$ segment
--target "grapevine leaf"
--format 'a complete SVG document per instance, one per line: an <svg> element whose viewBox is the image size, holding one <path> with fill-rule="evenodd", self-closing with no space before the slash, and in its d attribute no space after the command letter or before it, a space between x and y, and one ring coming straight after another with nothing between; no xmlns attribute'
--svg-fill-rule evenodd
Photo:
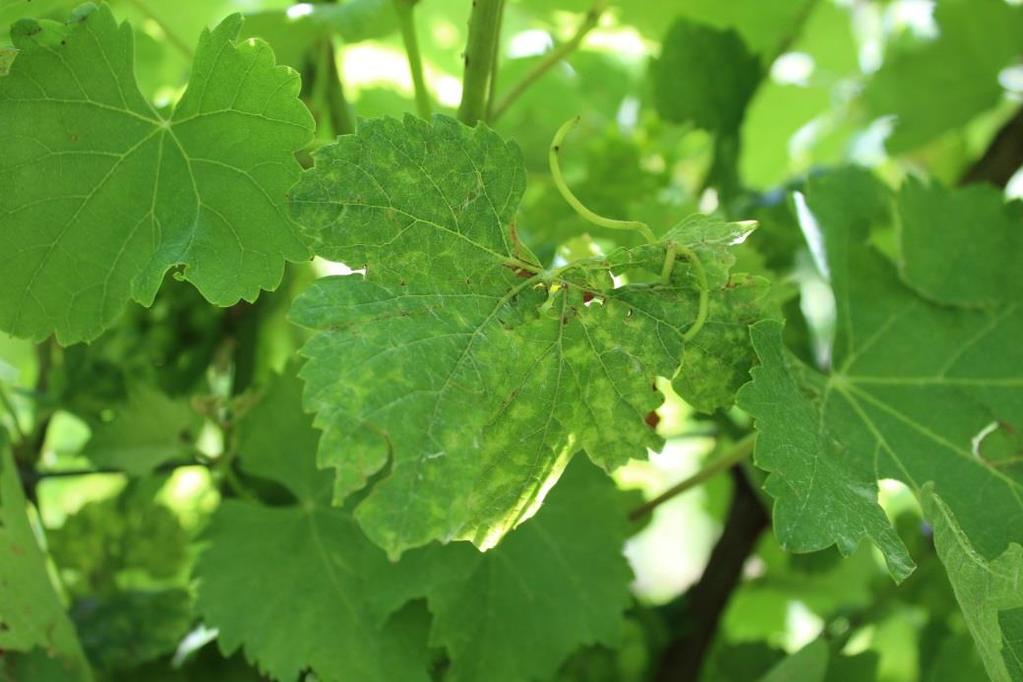
<svg viewBox="0 0 1023 682"><path fill-rule="evenodd" d="M40 647L51 658L56 660L68 679L87 680L91 678L84 654L74 629L51 582L45 555L40 549L26 513L27 505L13 458L0 433L0 546L4 549L0 554L0 650L27 652Z"/></svg>
<svg viewBox="0 0 1023 682"><path fill-rule="evenodd" d="M893 52L870 81L864 94L873 117L894 115L895 128L885 144L891 153L907 151L952 128L964 125L980 113L996 106L1005 93L998 79L1000 71L1015 62L1019 56L1020 37L1023 33L1023 9L1000 0L946 0L935 5L934 16L939 31L937 36L925 44Z"/></svg>
<svg viewBox="0 0 1023 682"><path fill-rule="evenodd" d="M681 18L673 24L664 38L661 57L653 63L654 100L658 113L666 120L678 123L692 123L701 128L726 134L735 134L740 126L748 103L761 79L760 61L748 51L741 37L733 29L723 30Z"/></svg>
<svg viewBox="0 0 1023 682"><path fill-rule="evenodd" d="M958 601L990 678L994 682L1019 682L1023 678L1023 581L1023 546L1014 542L1000 557L989 560L979 554L959 525L952 511L933 486L928 486L923 494L924 513L934 528L934 542L939 556L947 571Z"/></svg>
<svg viewBox="0 0 1023 682"><path fill-rule="evenodd" d="M767 2L760 0L732 0L724 3L717 0L671 0L667 2L649 3L621 2L620 11L625 22L632 24L652 38L658 38L663 34L666 16L680 16L692 21L722 29L732 29L740 35L745 43L765 60L773 59L781 43L793 33L798 33L801 17L812 3L807 0L774 0Z"/></svg>
<svg viewBox="0 0 1023 682"><path fill-rule="evenodd" d="M769 302L765 300L770 286L764 278L735 275L718 298L713 299L703 331L686 345L683 358L683 369L674 382L675 391L695 408L706 413L731 406L739 389L748 381L753 359L748 342L750 325L770 314Z"/></svg>
<svg viewBox="0 0 1023 682"><path fill-rule="evenodd" d="M4 46L0 46L0 76L5 76L9 71L10 67L17 55L17 50L13 48Z"/></svg>
<svg viewBox="0 0 1023 682"><path fill-rule="evenodd" d="M242 435L240 445L245 471L285 484L298 502L292 506L270 507L233 500L222 502L208 532L209 547L199 559L196 572L199 582L197 609L210 625L219 629L219 645L226 656L243 646L247 658L276 679L295 681L308 666L322 679L427 681L425 651L416 656L407 648L401 622L386 622L364 596L372 592L372 580L391 568L383 552L367 541L347 511L330 507L331 478L311 466L316 438L308 417L300 412L298 380L282 378L247 416L241 428L256 430Z"/></svg>
<svg viewBox="0 0 1023 682"><path fill-rule="evenodd" d="M168 461L185 458L191 454L199 422L198 416L187 402L170 398L151 386L141 384L130 389L127 403L108 421L98 423L82 453L97 465L121 469L133 475L141 475Z"/></svg>
<svg viewBox="0 0 1023 682"><path fill-rule="evenodd" d="M108 671L129 668L174 652L193 624L189 594L182 588L156 591L118 591L97 599L94 595L76 602L72 610L72 615L90 660L98 669Z"/></svg>
<svg viewBox="0 0 1023 682"><path fill-rule="evenodd" d="M148 587L158 585L179 575L188 558L188 535L173 512L165 506L154 503L152 494L146 494L144 485L131 487L117 497L90 502L66 519L62 526L49 532L48 539L51 554L65 576L64 585L71 594L87 600L92 591L111 592L123 583L126 576L145 576L144 584Z"/></svg>
<svg viewBox="0 0 1023 682"><path fill-rule="evenodd" d="M1023 365L1023 314L1017 301L979 310L952 308L929 302L899 280L896 269L868 244L870 225L883 219L890 197L878 183L859 171L846 170L810 181L807 201L822 230L837 311L831 374L824 376L787 357L781 345L779 325L764 322L754 327L754 342L762 364L754 372L754 381L740 392L739 401L758 421L757 463L772 473L766 485L776 500L775 525L781 542L800 552L821 548L834 541L846 553L860 537L868 537L883 550L893 576L903 579L911 569L910 559L876 504L875 479L895 478L918 490L933 481L979 554L991 558L1023 538L1023 477L1012 449L1004 447L1023 422L1023 380L1012 372ZM966 253L957 266L970 270L980 266ZM940 252L947 243L934 241L928 247Z"/></svg>
<svg viewBox="0 0 1023 682"><path fill-rule="evenodd" d="M782 341L782 325L774 320L755 324L750 333L761 364L753 370L753 383L739 391L739 404L757 418L758 435L755 456L757 466L771 473L764 487L775 499L773 517L775 532L784 549L796 552L815 551L834 544L846 555L852 554L862 538L870 538L884 553L891 571L900 580L909 575L913 566L905 548L876 501L876 483L869 470L863 473L833 439L815 427L821 420L821 409L807 393L807 381L799 379L806 370L786 355Z"/></svg>
<svg viewBox="0 0 1023 682"><path fill-rule="evenodd" d="M902 255L901 272L908 283L929 298L958 305L988 305L1023 300L1023 279L1019 278L1018 267L1023 261L1023 201L1005 202L1002 192L983 183L952 191L934 183L927 185L911 176L901 189L899 205ZM933 248L934 243L942 244L942 248Z"/></svg>
<svg viewBox="0 0 1023 682"><path fill-rule="evenodd" d="M273 9L248 13L242 35L262 38L272 46L279 61L300 68L310 48L316 41L328 39L335 34L347 44L384 37L397 30L397 21L391 0L350 0L337 4L315 4L310 6L308 12L297 16L289 8Z"/></svg>
<svg viewBox="0 0 1023 682"><path fill-rule="evenodd" d="M297 96L300 82L295 71L274 65L272 51L260 41L235 42L243 19L235 14L200 38L188 88L167 119L155 111L140 94L133 75L133 35L127 24L118 25L108 7L88 4L78 9L68 23L22 20L11 31L18 54L7 76L0 78L0 117L5 123L0 142L0 259L6 285L0 299L0 329L37 340L55 332L61 344L93 339L109 326L131 298L149 306L168 268L183 266L180 274L216 305L229 305L280 284L285 260L300 261L309 256L285 210L287 192L301 171L292 154L311 138L313 122Z"/></svg>
<svg viewBox="0 0 1023 682"><path fill-rule="evenodd" d="M665 284L650 280L660 273L670 244L691 247L705 267L712 299L728 286L729 245L750 228L701 217L682 223L664 241L546 272L517 237L513 218L524 188L524 172L518 150L481 125L473 130L441 116L428 123L409 116L403 122L387 119L368 122L360 131L318 151L316 165L293 191L293 208L319 255L366 268L366 276L323 278L301 295L292 308L292 320L318 332L304 349L307 408L318 412L316 424L324 431L319 463L339 469L334 501L339 502L391 464L355 513L369 536L393 556L434 539L468 539L487 547L514 525L575 452L584 449L594 462L610 470L663 444L643 420L662 400L652 388L656 376L673 377L683 354L683 335L697 317L699 290L693 264L680 257ZM632 284L615 288L611 270L629 273Z"/></svg>
<svg viewBox="0 0 1023 682"><path fill-rule="evenodd" d="M824 682L828 667L829 651L827 643L821 639L817 639L790 656L784 659L761 678L760 682Z"/></svg>
<svg viewBox="0 0 1023 682"><path fill-rule="evenodd" d="M496 548L482 554L466 544L434 545L406 553L392 577L392 598L426 597L434 619L430 643L446 647L452 660L449 680L453 682L485 679L494 682L542 679L553 673L568 654L585 644L616 645L623 629L623 615L631 600L628 589L631 572L621 550L630 531L622 496L612 481L589 462L574 460L537 515L517 528Z"/></svg>
<svg viewBox="0 0 1023 682"><path fill-rule="evenodd" d="M878 659L876 654L868 651L853 656L839 655L829 652L827 640L817 639L790 656L782 660L760 679L760 682L864 682L877 679L877 669Z"/></svg>
<svg viewBox="0 0 1023 682"><path fill-rule="evenodd" d="M330 507L331 475L314 468L316 432L301 408L301 385L294 376L277 379L261 402L240 423L239 455L245 472L284 484L298 500L295 506L270 508L228 500L216 514L209 537L210 545L198 564L199 609L221 633L221 646L229 652L243 643L249 656L273 675L291 680L306 664L330 680L346 671L357 679L421 679L427 662L394 649L401 643L393 621L386 618L411 600L426 598L433 617L430 643L447 649L452 662L451 680L523 680L550 674L573 650L586 643L615 643L629 602L630 571L621 550L630 531L621 494L610 479L584 461L575 462L537 515L520 526L501 546L483 554L467 543L433 545L407 553L394 565L356 526L349 510ZM300 597L306 605L297 617L292 606ZM252 594L272 594L273 600L253 600ZM404 670L387 658L401 658ZM256 560L264 569L250 570ZM287 618L289 628L276 625Z"/></svg>

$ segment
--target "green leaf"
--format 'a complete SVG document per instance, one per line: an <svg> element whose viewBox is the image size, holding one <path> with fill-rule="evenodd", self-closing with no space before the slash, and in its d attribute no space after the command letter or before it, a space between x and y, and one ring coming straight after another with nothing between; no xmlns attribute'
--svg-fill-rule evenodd
<svg viewBox="0 0 1023 682"><path fill-rule="evenodd" d="M632 576L621 550L631 531L622 495L608 477L590 463L578 459L571 464L536 516L523 524L494 549L482 554L464 542L418 549L405 554L391 579L393 592L403 599L424 596L434 617L430 642L446 648L452 660L449 682L483 680L503 682L542 678L552 674L569 653L586 644L618 645L622 632L624 611L632 601L627 588Z"/></svg>
<svg viewBox="0 0 1023 682"><path fill-rule="evenodd" d="M403 123L388 119L368 122L358 132L318 151L316 165L293 191L293 208L320 256L367 268L366 277L334 277L317 281L293 305L292 320L320 332L304 347L307 408L318 412L316 425L324 430L319 463L339 469L334 501L341 501L390 464L390 468L355 512L367 534L393 556L434 539L468 539L486 548L514 525L575 452L584 449L594 462L610 470L663 444L644 419L663 399L652 388L656 376L673 377L683 353L683 334L695 322L700 290L692 264L680 256L666 285L656 283L670 244L692 247L707 273L711 299L728 287L729 245L748 232L750 227L697 216L670 232L665 241L546 271L517 237L514 214L525 186L519 151L483 126L471 129L442 116L429 123L408 116ZM611 271L629 274L632 284L615 288Z"/></svg>
<svg viewBox="0 0 1023 682"><path fill-rule="evenodd" d="M814 4L814 0L731 0L724 2L717 0L666 0L654 3L621 2L621 12L627 23L632 23L652 37L659 37L663 32L666 19L677 15L696 22L707 24L720 29L734 29L752 49L766 61L773 59L791 34L798 29L800 16Z"/></svg>
<svg viewBox="0 0 1023 682"><path fill-rule="evenodd" d="M757 419L756 465L770 473L764 487L775 499L772 517L776 534L783 548L795 552L816 551L835 544L844 555L853 554L861 539L868 538L881 549L894 576L901 581L913 570L913 564L904 546L876 501L877 492L874 474L869 469L862 471L828 432L817 429L823 417L819 397L812 394L812 377L806 376L809 371L786 353L782 341L782 324L765 320L753 326L750 334L761 364L752 370L753 382L739 391L739 405Z"/></svg>
<svg viewBox="0 0 1023 682"><path fill-rule="evenodd" d="M88 4L78 9L68 24L25 20L16 23L11 36L20 51L8 75L0 79L0 116L6 123L0 142L0 180L7 189L0 198L0 268L5 274L4 294L0 296L0 329L37 340L55 332L61 344L93 339L112 323L130 299L150 305L167 269L181 265L180 276L192 282L211 303L227 306L279 285L286 260L299 261L309 256L285 210L286 194L301 170L292 155L312 138L312 119L298 98L298 75L274 64L271 49L257 41L235 42L243 19L236 14L200 37L190 84L168 118L163 118L145 101L134 82L131 29L116 23L108 7Z"/></svg>
<svg viewBox="0 0 1023 682"><path fill-rule="evenodd" d="M384 553L367 541L348 512L330 506L331 478L311 466L316 438L310 419L300 411L298 380L284 376L271 386L263 400L247 415L241 427L240 450L245 471L280 482L297 498L297 505L271 508L234 500L223 501L206 535L210 547L202 554L195 571L199 581L197 608L209 625L219 630L219 646L226 656L243 646L247 658L276 679L295 680L308 666L322 679L394 680L427 681L425 652L406 652L400 623L385 623L387 615L373 609L366 596L372 592L373 578L391 569Z"/></svg>
<svg viewBox="0 0 1023 682"><path fill-rule="evenodd" d="M4 46L0 48L0 76L6 76L10 69L10 67L17 55L18 51L13 48Z"/></svg>
<svg viewBox="0 0 1023 682"><path fill-rule="evenodd" d="M181 574L188 555L188 536L173 512L165 506L156 503L144 484L137 487L130 487L117 497L90 502L69 517L61 527L50 532L48 537L51 552L65 580L65 585L72 594L85 599L98 592L111 592L119 586L152 587L154 582L172 581Z"/></svg>
<svg viewBox="0 0 1023 682"><path fill-rule="evenodd" d="M817 639L780 662L761 678L759 682L866 682L877 679L877 655L872 652L865 652L852 656L839 655L829 650L828 642L824 639Z"/></svg>
<svg viewBox="0 0 1023 682"><path fill-rule="evenodd" d="M275 381L262 400L239 425L241 462L245 472L284 484L297 499L293 506L271 508L229 500L216 512L196 574L199 580L198 608L210 626L219 628L221 648L228 653L243 645L248 657L277 678L292 679L308 665L323 679L427 680L425 652L407 650L407 635L390 615L409 601L425 597L433 617L429 643L446 648L451 659L451 680L515 681L550 674L576 648L587 643L613 644L620 634L631 575L621 550L630 530L621 495L608 477L583 461L573 465L534 519L527 521L496 549L482 554L466 542L432 546L407 553L397 565L388 562L383 552L369 541L355 523L349 510L330 507L331 476L313 467L316 432L301 409L299 380L288 375Z"/></svg>
<svg viewBox="0 0 1023 682"><path fill-rule="evenodd" d="M927 486L922 497L926 516L933 526L935 547L948 575L990 679L994 682L1018 682L1023 679L1023 588L1020 581L1023 574L1023 546L1015 542L1000 556L991 561L978 553L970 539L960 526L953 512L940 494L941 486Z"/></svg>
<svg viewBox="0 0 1023 682"><path fill-rule="evenodd" d="M199 418L187 401L173 399L147 384L140 384L130 389L127 402L115 412L111 419L97 424L82 453L98 466L121 469L132 475L141 475L168 461L191 458L199 424Z"/></svg>
<svg viewBox="0 0 1023 682"><path fill-rule="evenodd" d="M342 3L306 5L309 10L296 13L293 6L286 9L272 9L247 14L242 36L256 36L265 40L272 46L279 61L297 68L302 67L305 56L318 40L328 39L335 34L348 44L384 37L397 30L397 21L393 6L393 0L348 0Z"/></svg>
<svg viewBox="0 0 1023 682"><path fill-rule="evenodd" d="M834 541L845 554L866 536L882 549L892 573L898 580L907 576L913 564L876 503L875 479L897 478L916 490L933 481L980 554L993 557L1023 536L1022 475L1010 452L988 448L989 430L1011 432L1023 421L1021 379L1012 373L1023 364L1023 315L1015 303L982 310L955 309L929 302L905 286L893 266L868 244L870 225L887 220L889 194L861 171L847 170L810 181L807 201L822 230L837 311L831 373L824 376L793 360L782 348L780 327L774 323L759 323L752 334L762 365L753 371L755 381L740 392L739 403L758 420L757 464L772 473L766 487L775 499L775 527L781 543L796 551L818 550ZM982 266L965 253L958 266L969 269ZM947 242L932 242L929 248L941 252Z"/></svg>
<svg viewBox="0 0 1023 682"><path fill-rule="evenodd" d="M828 667L829 653L827 642L822 639L817 639L794 654L784 659L761 678L760 682L824 682Z"/></svg>
<svg viewBox="0 0 1023 682"><path fill-rule="evenodd" d="M192 626L193 617L188 592L180 589L157 591L121 591L99 597L92 595L77 602L73 607L72 615L90 660L98 669L108 671L132 667L166 654L173 653Z"/></svg>
<svg viewBox="0 0 1023 682"><path fill-rule="evenodd" d="M885 143L890 153L907 151L952 128L962 126L980 113L997 105L1004 92L998 80L1000 71L1018 60L1020 52L1020 37L1023 33L1023 9L1001 0L944 0L935 4L934 17L939 29L938 36L923 45L898 51L886 57L885 62L868 84L864 95L872 116L895 115L895 129Z"/></svg>
<svg viewBox="0 0 1023 682"><path fill-rule="evenodd" d="M812 71L798 82L784 81L770 77L764 79L748 106L741 133L742 154L739 162L741 178L750 186L767 188L785 184L795 175L801 175L816 165L829 164L845 159L850 153L849 137L859 131L857 113L847 102L862 76L858 59L859 48L855 33L851 7L842 3L808 0L801 11L804 15L791 39L780 41L775 50L786 44L786 53L799 54Z"/></svg>
<svg viewBox="0 0 1023 682"><path fill-rule="evenodd" d="M984 183L951 190L936 183L926 184L911 176L902 186L899 199L901 256L901 273L908 283L926 296L938 301L969 306L1004 304L1023 300L1023 279L1019 275L1019 264L1023 262L1023 201L1006 202L1001 191Z"/></svg>
<svg viewBox="0 0 1023 682"><path fill-rule="evenodd" d="M28 652L40 648L69 679L92 680L88 665L74 629L52 584L45 554L41 551L27 514L28 507L21 488L21 481L10 452L0 432L0 547L4 548L0 555L0 650Z"/></svg>
<svg viewBox="0 0 1023 682"><path fill-rule="evenodd" d="M741 37L733 30L721 30L685 19L677 19L662 41L662 53L652 66L655 105L661 117L675 123L691 123L698 127L726 134L735 134L740 126L748 103L761 79L760 61L748 51Z"/></svg>
<svg viewBox="0 0 1023 682"><path fill-rule="evenodd" d="M300 505L270 508L231 500L225 501L215 515L207 536L209 546L200 559L196 571L199 582L197 608L210 626L219 629L219 646L226 656L243 646L247 658L276 679L294 680L310 666L320 679L356 679L368 682L398 680L427 682L425 652L408 651L398 622L389 622L366 603L365 595L373 589L373 577L390 569L385 554L366 540L348 513L330 507L326 500L302 499Z"/></svg>
<svg viewBox="0 0 1023 682"><path fill-rule="evenodd" d="M738 391L747 381L754 361L748 342L750 325L769 316L777 316L767 298L770 291L770 284L761 277L735 275L719 297L713 300L704 330L686 345L683 358L683 369L674 382L675 391L698 411L711 413L718 409L731 407Z"/></svg>

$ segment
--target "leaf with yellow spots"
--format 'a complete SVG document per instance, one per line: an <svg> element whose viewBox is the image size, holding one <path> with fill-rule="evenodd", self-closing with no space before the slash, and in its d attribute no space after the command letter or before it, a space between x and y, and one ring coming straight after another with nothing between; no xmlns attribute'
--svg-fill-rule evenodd
<svg viewBox="0 0 1023 682"><path fill-rule="evenodd" d="M276 679L293 680L308 667L322 680L427 682L429 657L426 644L446 650L451 665L445 680L505 682L548 678L568 655L585 644L618 644L630 598L631 571L621 549L633 529L625 511L632 500L590 462L575 460L541 510L490 552L482 553L468 543L435 544L406 553L398 563L388 562L384 552L366 538L352 518L350 509L330 506L331 474L315 468L317 433L301 406L301 383L291 374L274 380L259 403L238 424L240 465L245 472L282 485L294 498L290 504L269 507L249 501L225 500L215 514L206 537L207 547L197 565L198 609L208 626L219 628L219 644L226 653L242 647L247 657ZM431 623L408 622L408 601L427 599Z"/></svg>
<svg viewBox="0 0 1023 682"><path fill-rule="evenodd" d="M728 287L763 287L759 280L730 281L731 249L751 227L702 216L683 221L660 242L546 270L516 235L515 216L526 182L519 150L482 125L471 129L443 116L428 122L408 116L404 122L387 119L367 122L359 132L317 152L315 165L293 191L293 209L319 256L366 268L366 275L320 279L293 306L292 319L318 332L305 348L306 407L317 412L317 425L324 430L319 463L337 469L335 502L364 487L371 476L385 472L355 512L367 534L393 556L434 539L468 539L486 548L514 526L580 449L608 471L663 444L644 419L663 399L653 388L655 377L674 377L683 358L686 332L702 335L701 289L717 314L730 308L719 303ZM678 257L665 279L661 276L669 249L687 248L692 258ZM739 362L752 362L747 335L724 339L739 346ZM616 286L615 274L627 276L629 284Z"/></svg>

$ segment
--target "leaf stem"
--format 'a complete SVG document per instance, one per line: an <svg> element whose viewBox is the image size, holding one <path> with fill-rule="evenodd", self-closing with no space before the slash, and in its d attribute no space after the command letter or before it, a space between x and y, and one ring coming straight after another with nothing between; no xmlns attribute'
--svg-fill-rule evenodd
<svg viewBox="0 0 1023 682"><path fill-rule="evenodd" d="M505 0L500 0L501 4L499 12L497 31L493 46L493 52L490 77L488 87L486 110L484 120L488 121L492 120L492 115L495 103L498 78L500 67L500 38L503 25Z"/></svg>
<svg viewBox="0 0 1023 682"><path fill-rule="evenodd" d="M549 149L548 159L552 178L563 199L584 219L596 225L611 229L630 230L639 231L651 243L656 243L657 240L649 226L643 222L613 219L602 216L587 208L572 192L565 181L560 168L559 155L563 140L572 129L578 124L580 117L576 116L564 123L556 133Z"/></svg>
<svg viewBox="0 0 1023 682"><path fill-rule="evenodd" d="M12 425L19 442L26 442L28 438L25 432L22 428L19 422L17 413L11 400L2 384L0 384L0 402L8 413L10 414Z"/></svg>
<svg viewBox="0 0 1023 682"><path fill-rule="evenodd" d="M172 45L190 62L194 60L194 53L189 44L168 27L168 26L148 5L144 0L128 0L129 4L133 5L138 10L150 18L160 29L164 34L168 42Z"/></svg>
<svg viewBox="0 0 1023 682"><path fill-rule="evenodd" d="M324 42L322 67L324 73L323 80L323 95L325 99L333 133L337 135L352 134L356 132L356 122L352 115L350 106L344 94L343 85L337 65L337 54L332 40L328 38Z"/></svg>
<svg viewBox="0 0 1023 682"><path fill-rule="evenodd" d="M418 42L414 14L414 6L417 0L393 0L413 82L415 99L418 115L423 118L430 119L432 107L424 76L422 60Z"/></svg>
<svg viewBox="0 0 1023 682"><path fill-rule="evenodd" d="M569 40L559 45L546 54L521 80L512 87L499 103L492 107L492 112L488 117L488 121L495 121L530 87L558 63L579 47L588 33L596 27L607 5L607 0L598 0L586 13L583 21Z"/></svg>
<svg viewBox="0 0 1023 682"><path fill-rule="evenodd" d="M488 85L496 52L493 45L498 40L498 30L502 5L502 0L473 0L469 23L469 35L464 59L463 92L458 114L459 120L467 125L474 125L485 116L487 105L486 100L489 89Z"/></svg>
<svg viewBox="0 0 1023 682"><path fill-rule="evenodd" d="M755 433L751 433L735 444L729 451L713 461L695 474L675 485L632 511L629 516L630 520L636 521L641 519L665 502L703 483L744 460L752 454L756 437Z"/></svg>

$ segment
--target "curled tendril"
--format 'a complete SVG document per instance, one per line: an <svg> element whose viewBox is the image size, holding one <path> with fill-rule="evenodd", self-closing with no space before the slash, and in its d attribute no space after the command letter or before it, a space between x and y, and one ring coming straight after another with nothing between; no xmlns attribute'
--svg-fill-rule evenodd
<svg viewBox="0 0 1023 682"><path fill-rule="evenodd" d="M683 341L689 342L702 328L707 318L709 306L709 292L705 269L695 252L687 247L675 246L675 250L689 261L696 277L699 290L698 313L691 326L683 334Z"/></svg>
<svg viewBox="0 0 1023 682"><path fill-rule="evenodd" d="M565 181L560 168L559 155L564 139L580 120L580 116L575 116L564 123L557 131L550 145L548 159L552 178L563 199L584 219L596 225L612 229L631 230L640 232L650 243L657 243L657 239L648 225L639 221L618 220L601 216L585 206L574 194ZM673 243L669 243L666 248L665 258L661 274L661 282L665 287L669 284L676 257L680 255L690 262L699 290L698 310L695 320L683 334L683 340L688 341L697 335L704 325L707 318L709 306L709 293L705 269L695 252L690 248Z"/></svg>
<svg viewBox="0 0 1023 682"><path fill-rule="evenodd" d="M580 117L576 116L564 123L557 131L552 141L548 154L549 165L553 180L562 197L582 218L596 225L613 229L630 230L639 231L651 243L658 241L649 226L643 222L611 219L600 215L585 206L573 193L566 183L560 169L559 154L563 140L572 129L578 124Z"/></svg>

